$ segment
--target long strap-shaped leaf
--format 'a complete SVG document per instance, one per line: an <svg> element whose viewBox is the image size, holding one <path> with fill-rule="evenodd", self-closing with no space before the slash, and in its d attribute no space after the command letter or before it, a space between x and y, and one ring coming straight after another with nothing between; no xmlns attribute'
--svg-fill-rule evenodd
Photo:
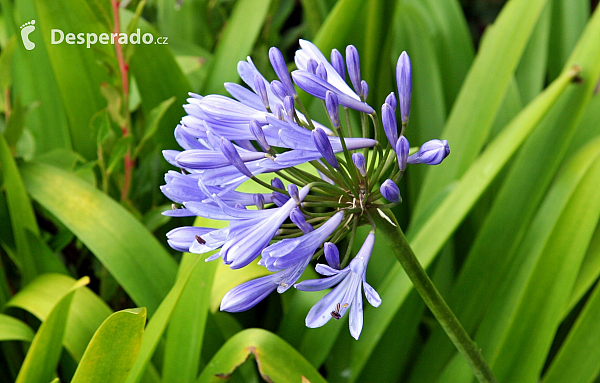
<svg viewBox="0 0 600 383"><path fill-rule="evenodd" d="M175 281L176 269L175 262L152 234L136 219L116 202L69 172L45 164L33 163L22 166L22 172L26 188L32 197L54 215L86 245L103 264L138 305L147 307L149 314L154 312Z"/></svg>
<svg viewBox="0 0 600 383"><path fill-rule="evenodd" d="M268 382L299 382L306 378L310 383L326 382L314 367L300 354L292 347L278 336L262 329L247 329L237 334L228 340L215 355L207 365L198 379L198 383L211 382L216 376L225 378L231 375L237 367L245 361L251 353L255 356L261 376Z"/></svg>
<svg viewBox="0 0 600 383"><path fill-rule="evenodd" d="M63 338L72 301L75 291L80 288L89 283L89 277L84 277L75 283L53 308L47 319L43 322L35 336L24 361L16 381L18 383L45 383L53 379L56 367L60 358Z"/></svg>
<svg viewBox="0 0 600 383"><path fill-rule="evenodd" d="M30 342L34 339L34 334L30 327L26 324L20 320L4 314L0 314L0 341L17 340Z"/></svg>
<svg viewBox="0 0 600 383"><path fill-rule="evenodd" d="M99 383L108 382L119 383L124 381L135 361L140 349L146 320L146 308L139 308L120 311L112 314L99 328L90 342L81 361L78 366L71 383Z"/></svg>
<svg viewBox="0 0 600 383"><path fill-rule="evenodd" d="M65 348L75 361L80 361L87 345L98 327L112 312L108 305L103 301L88 288L78 289L73 299L63 342ZM57 303L69 290L75 282L73 278L59 274L43 274L24 287L14 296L7 303L3 309L14 307L27 311L43 322L49 317L52 309Z"/></svg>
<svg viewBox="0 0 600 383"><path fill-rule="evenodd" d="M557 178L534 219L518 251L519 256L515 259L477 333L475 339L497 375L499 381L514 382L520 381L527 382L538 380L556 331L561 322L564 309L567 304L580 266L600 215L600 138L577 153ZM468 366L456 355L438 381L457 383L471 381L467 377Z"/></svg>
<svg viewBox="0 0 600 383"><path fill-rule="evenodd" d="M569 87L523 146L499 190L484 224L478 233L460 273L448 298L448 302L467 331L473 334L487 310L498 287L504 279L506 271L516 256L516 250L551 182L564 157L579 120L593 93L600 71L600 46L597 37L600 32L600 12L596 12L571 57L568 65L579 64L582 70L583 83ZM424 349L415 369L415 380L428 379L445 363L454 351L448 344L443 333L436 329Z"/></svg>
<svg viewBox="0 0 600 383"><path fill-rule="evenodd" d="M441 138L447 139L452 147L452 155L445 161L444 166L430 169L424 183L415 212L416 216L421 215L437 193L462 176L477 156L485 143L494 120L518 63L540 14L547 0L513 0L507 3L493 25L485 35L478 53L468 74L449 116Z"/></svg>

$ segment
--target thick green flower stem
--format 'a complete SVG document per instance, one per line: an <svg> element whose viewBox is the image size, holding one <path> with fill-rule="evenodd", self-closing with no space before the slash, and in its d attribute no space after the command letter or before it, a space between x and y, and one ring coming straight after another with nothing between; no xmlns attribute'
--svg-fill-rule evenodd
<svg viewBox="0 0 600 383"><path fill-rule="evenodd" d="M370 214L374 221L378 230L382 233L390 244L398 260L418 292L458 350L468 362L477 378L481 382L497 383L497 381L482 355L476 344L469 336L437 290L419 262L390 210L371 209Z"/></svg>

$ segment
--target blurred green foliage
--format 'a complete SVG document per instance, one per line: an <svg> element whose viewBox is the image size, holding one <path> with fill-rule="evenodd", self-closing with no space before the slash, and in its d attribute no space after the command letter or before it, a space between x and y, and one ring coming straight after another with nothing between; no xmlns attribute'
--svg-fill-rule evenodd
<svg viewBox="0 0 600 383"><path fill-rule="evenodd" d="M433 137L450 140L452 155L438 169L411 168L402 187L404 203L393 210L419 258L502 382L594 382L600 373L600 286L600 95L600 13L589 0L461 1L456 0L130 0L0 0L0 382L68 382L203 382L228 377L234 381L315 382L472 382L471 371L414 291L383 239L378 237L368 276L384 300L380 308L365 307L365 326L359 342L348 336L344 319L315 330L304 328L304 316L322 294L274 294L249 312L234 315L218 312L218 302L229 288L265 273L255 265L236 271L193 254L177 254L166 245L165 232L194 221L160 215L171 205L158 189L169 166L160 151L177 148L172 131L183 115L187 93L224 93L223 81L238 82L236 66L249 55L266 78L275 78L268 60L268 47L279 46L292 68L298 37L314 41L323 51L354 44L361 54L362 76L370 84L369 104L377 108L395 87L395 62L404 49L412 56L413 96L409 140L419 143ZM111 33L118 27L121 32L148 34L166 44L82 45L52 44L53 28L70 33ZM36 27L27 35L36 48L27 51L21 37L27 22ZM308 105L314 116L322 113L318 105ZM198 218L197 225L216 225Z"/></svg>

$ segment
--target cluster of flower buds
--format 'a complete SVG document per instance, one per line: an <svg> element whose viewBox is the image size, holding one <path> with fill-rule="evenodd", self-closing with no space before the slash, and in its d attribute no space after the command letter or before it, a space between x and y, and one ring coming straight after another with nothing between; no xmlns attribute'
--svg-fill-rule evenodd
<svg viewBox="0 0 600 383"><path fill-rule="evenodd" d="M164 150L164 158L181 171L168 171L161 191L178 205L163 214L175 217L196 216L229 222L226 228L179 227L167 234L169 245L177 250L201 254L216 251L206 261L220 259L233 269L245 267L256 260L272 274L246 282L228 292L221 301L221 311L238 312L252 308L275 290L281 294L291 287L306 291L333 289L310 310L306 319L307 327L320 327L332 318L339 319L350 309L350 332L357 340L362 330L363 292L368 302L377 307L382 302L377 293L366 281L366 270L374 244L376 228L370 215L387 204L381 197L393 204L401 202L400 190L397 185L408 164L438 164L449 154L448 141L433 140L426 143L411 155L409 143L403 134L408 122L411 98L411 65L407 54L403 51L397 66L398 101L392 91L381 108L381 126L376 111L366 102L369 91L367 83L361 79L359 55L355 46L347 46L345 57L336 49L332 50L330 62L310 41L300 40L300 47L295 56L296 70L289 74L282 53L276 48L270 48L269 58L278 79L268 82L257 69L250 58L238 64L238 73L246 86L226 82L225 87L232 97L191 94L185 109L187 113L175 130L176 139L183 151ZM322 101L329 118L329 127L311 119L299 97L294 85ZM341 259L337 244L352 237L360 225L371 225L371 232L353 258L350 244ZM316 271L326 278L296 283L311 261L324 255L326 264L316 264ZM254 194L237 191L238 186L249 180L257 184L259 192ZM352 129L350 113L361 114L362 128ZM354 137L354 131L369 132L372 124L375 137ZM398 104L400 109L400 130L397 123L396 111ZM312 165L312 172L298 166L306 163Z"/></svg>

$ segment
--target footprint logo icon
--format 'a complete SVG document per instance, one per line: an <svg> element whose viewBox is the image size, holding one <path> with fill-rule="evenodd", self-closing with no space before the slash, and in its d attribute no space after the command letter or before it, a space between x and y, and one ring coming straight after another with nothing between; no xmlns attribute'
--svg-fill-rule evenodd
<svg viewBox="0 0 600 383"><path fill-rule="evenodd" d="M31 50L35 48L35 43L29 40L29 34L35 30L35 20L31 20L30 22L27 22L20 27L22 40L24 45L27 50Z"/></svg>

